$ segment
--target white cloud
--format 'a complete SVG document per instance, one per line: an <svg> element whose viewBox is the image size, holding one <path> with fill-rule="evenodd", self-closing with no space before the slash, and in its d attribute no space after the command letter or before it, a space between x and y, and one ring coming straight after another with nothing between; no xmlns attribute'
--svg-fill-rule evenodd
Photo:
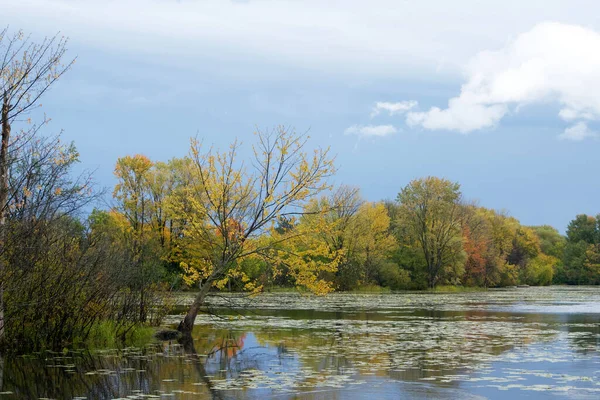
<svg viewBox="0 0 600 400"><path fill-rule="evenodd" d="M382 137L391 135L397 133L397 129L391 125L354 125L349 127L344 131L345 135L355 135L361 137Z"/></svg>
<svg viewBox="0 0 600 400"><path fill-rule="evenodd" d="M563 133L559 135L559 138L564 140L581 141L587 138L596 137L599 135L597 133L590 130L585 122L580 122L570 127L565 129Z"/></svg>
<svg viewBox="0 0 600 400"><path fill-rule="evenodd" d="M492 105L490 106L465 102L457 101L457 99L451 99L448 108L443 110L437 107L432 108L426 112L411 112L407 114L406 121L408 125L412 127L420 125L426 129L433 130L444 129L457 131L463 133L467 133L479 129L495 126L508 110L506 105Z"/></svg>
<svg viewBox="0 0 600 400"><path fill-rule="evenodd" d="M387 111L389 114L391 116L404 113L412 109L418 105L418 101L403 101L394 103L388 102L377 102L372 111L371 116L372 117L379 115L383 111Z"/></svg>
<svg viewBox="0 0 600 400"><path fill-rule="evenodd" d="M580 26L549 22L536 25L531 31L520 34L501 50L479 52L466 66L467 81L463 84L459 96L450 99L446 109L434 107L424 112L407 112L406 124L432 130L445 129L465 133L496 126L512 107L517 108L524 105L553 103L560 105L559 117L566 121L600 120L600 67L600 33ZM562 137L583 139L590 136L586 124L577 124L563 133Z"/></svg>

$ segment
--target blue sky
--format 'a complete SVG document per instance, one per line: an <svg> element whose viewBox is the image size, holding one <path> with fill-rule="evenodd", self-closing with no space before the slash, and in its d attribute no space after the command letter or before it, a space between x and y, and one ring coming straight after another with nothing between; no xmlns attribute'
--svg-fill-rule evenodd
<svg viewBox="0 0 600 400"><path fill-rule="evenodd" d="M95 169L99 185L113 187L112 171L117 157L139 152L159 161L187 154L190 137L197 135L215 146L227 146L235 137L250 145L254 128L265 129L281 123L311 135L310 146L331 146L339 167L335 182L358 186L367 200L392 199L411 179L432 174L461 182L464 196L490 208L504 209L526 224L550 224L562 230L577 213L599 214L600 187L597 170L600 115L600 6L588 1L477 1L335 1L293 0L205 1L130 0L114 1L34 0L2 0L0 23L41 37L60 31L70 38L69 55L78 57L75 65L44 99L44 111L53 119L47 133L63 130L64 139L74 140L81 154L82 168Z"/></svg>

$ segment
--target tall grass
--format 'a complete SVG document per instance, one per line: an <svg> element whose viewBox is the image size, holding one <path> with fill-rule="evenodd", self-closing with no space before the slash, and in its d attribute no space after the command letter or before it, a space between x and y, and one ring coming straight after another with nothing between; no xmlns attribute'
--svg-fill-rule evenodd
<svg viewBox="0 0 600 400"><path fill-rule="evenodd" d="M155 329L146 325L139 324L135 325L123 334L118 333L120 329L116 323L110 320L106 320L94 325L90 330L89 334L85 340L77 339L73 342L74 347L85 347L91 349L104 349L124 347L142 347L152 342L154 338Z"/></svg>

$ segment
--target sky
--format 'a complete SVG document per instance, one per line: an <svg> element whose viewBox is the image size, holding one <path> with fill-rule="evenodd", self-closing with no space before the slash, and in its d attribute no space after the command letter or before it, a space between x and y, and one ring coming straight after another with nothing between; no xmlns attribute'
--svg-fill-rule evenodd
<svg viewBox="0 0 600 400"><path fill-rule="evenodd" d="M367 200L393 199L411 179L433 175L460 182L464 197L486 207L503 210L528 225L552 224L562 232L577 213L600 214L600 184L597 170L600 140L600 3L591 1L435 0L372 0L368 1L264 0L0 0L0 25L30 33L34 40L59 33L69 37L67 57L78 57L72 69L44 96L42 109L53 121L45 129L48 134L62 132L63 139L74 142L80 153L81 169L94 170L98 185L110 189L114 184L113 168L118 157L140 153L159 161L187 155L191 137L200 137L205 143L223 149L237 137L249 152L254 130L283 125L310 135L309 147L330 147L339 169L334 182L359 187Z"/></svg>

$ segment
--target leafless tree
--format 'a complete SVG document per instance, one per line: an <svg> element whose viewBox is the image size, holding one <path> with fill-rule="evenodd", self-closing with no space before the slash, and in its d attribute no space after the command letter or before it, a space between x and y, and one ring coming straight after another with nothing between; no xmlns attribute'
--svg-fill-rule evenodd
<svg viewBox="0 0 600 400"><path fill-rule="evenodd" d="M67 38L58 34L52 37L46 37L40 42L33 41L31 37L20 31L10 34L8 27L0 31L0 95L1 111L0 115L1 135L0 158L0 252L4 246L9 198L9 176L10 152L11 148L18 145L20 141L29 139L38 131L35 126L11 137L11 129L14 121L20 121L33 109L40 106L39 101L47 91L74 63L74 58L67 62L62 61L66 52ZM0 339L4 338L4 284L0 281ZM0 274L5 267L0 259Z"/></svg>

